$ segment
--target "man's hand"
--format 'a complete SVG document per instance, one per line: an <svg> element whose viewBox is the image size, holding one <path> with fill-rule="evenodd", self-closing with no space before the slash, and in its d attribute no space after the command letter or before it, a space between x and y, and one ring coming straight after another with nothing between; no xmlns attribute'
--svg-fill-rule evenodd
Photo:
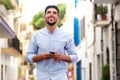
<svg viewBox="0 0 120 80"><path fill-rule="evenodd" d="M64 56L64 54L62 54L59 52L55 52L54 56L54 60L57 61L63 60L62 59Z"/></svg>
<svg viewBox="0 0 120 80"><path fill-rule="evenodd" d="M33 57L33 61L38 62L36 61L45 60L54 59L56 61L60 61L63 60L61 61L71 62L71 59L69 55L65 55L59 52L55 52L55 54L51 54L50 52L45 52L40 54L39 54Z"/></svg>
<svg viewBox="0 0 120 80"><path fill-rule="evenodd" d="M46 52L42 54L43 59L46 60L50 59L54 57L54 54L48 53L50 52Z"/></svg>
<svg viewBox="0 0 120 80"><path fill-rule="evenodd" d="M52 54L48 52L46 52L36 55L32 58L34 62L37 62L41 60L48 60L54 58L54 54Z"/></svg>
<svg viewBox="0 0 120 80"><path fill-rule="evenodd" d="M54 57L53 57L55 61L64 61L70 63L71 61L71 59L69 55L65 55L59 52L55 52Z"/></svg>

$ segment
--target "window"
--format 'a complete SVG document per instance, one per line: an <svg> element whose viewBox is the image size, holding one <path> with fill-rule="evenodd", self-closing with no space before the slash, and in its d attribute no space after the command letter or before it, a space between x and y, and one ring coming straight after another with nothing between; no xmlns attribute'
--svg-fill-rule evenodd
<svg viewBox="0 0 120 80"><path fill-rule="evenodd" d="M85 17L83 17L83 19L81 21L81 39L82 41L85 37Z"/></svg>

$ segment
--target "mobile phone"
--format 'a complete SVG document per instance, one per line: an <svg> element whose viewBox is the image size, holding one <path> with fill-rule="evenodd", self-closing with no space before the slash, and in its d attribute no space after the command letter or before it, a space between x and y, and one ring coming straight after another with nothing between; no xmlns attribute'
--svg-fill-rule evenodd
<svg viewBox="0 0 120 80"><path fill-rule="evenodd" d="M55 54L55 52L50 52L51 54Z"/></svg>

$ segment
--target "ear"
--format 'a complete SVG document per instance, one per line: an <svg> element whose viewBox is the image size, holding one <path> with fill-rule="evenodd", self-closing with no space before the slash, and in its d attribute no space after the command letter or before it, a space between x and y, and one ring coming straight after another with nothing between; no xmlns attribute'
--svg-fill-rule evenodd
<svg viewBox="0 0 120 80"><path fill-rule="evenodd" d="M42 17L45 19L46 19L46 16Z"/></svg>

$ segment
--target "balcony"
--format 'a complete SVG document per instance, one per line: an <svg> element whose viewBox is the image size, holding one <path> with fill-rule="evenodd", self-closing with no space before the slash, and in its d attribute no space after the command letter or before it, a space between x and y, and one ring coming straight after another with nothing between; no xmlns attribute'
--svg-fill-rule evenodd
<svg viewBox="0 0 120 80"><path fill-rule="evenodd" d="M17 37L16 37L12 39L8 39L8 47L6 48L2 48L1 51L3 53L11 55L17 57L19 57L24 60L24 56L22 54L22 50L20 50L20 43Z"/></svg>
<svg viewBox="0 0 120 80"><path fill-rule="evenodd" d="M94 27L103 27L107 26L112 22L108 20L99 20L95 22Z"/></svg>
<svg viewBox="0 0 120 80"><path fill-rule="evenodd" d="M22 54L22 50L20 50L20 42L17 37L16 37L12 39L8 39L8 47L11 47L15 49L21 54Z"/></svg>
<svg viewBox="0 0 120 80"><path fill-rule="evenodd" d="M111 4L115 3L120 2L120 0L93 0L95 4L96 3L106 3Z"/></svg>

